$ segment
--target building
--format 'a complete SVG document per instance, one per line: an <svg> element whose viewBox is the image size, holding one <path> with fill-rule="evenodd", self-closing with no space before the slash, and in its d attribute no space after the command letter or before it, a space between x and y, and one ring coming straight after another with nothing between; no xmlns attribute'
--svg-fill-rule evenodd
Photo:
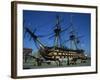
<svg viewBox="0 0 100 80"><path fill-rule="evenodd" d="M27 62L28 56L31 55L32 55L32 49L30 48L23 48L23 62Z"/></svg>

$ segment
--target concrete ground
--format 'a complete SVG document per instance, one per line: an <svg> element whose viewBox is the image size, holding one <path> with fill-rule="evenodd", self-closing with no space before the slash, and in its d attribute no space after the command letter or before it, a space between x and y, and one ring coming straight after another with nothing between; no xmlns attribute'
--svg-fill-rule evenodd
<svg viewBox="0 0 100 80"><path fill-rule="evenodd" d="M91 60L89 58L88 60L84 61L86 62L80 63L80 60L77 60L76 64L72 64L68 65L67 62L68 61L62 61L60 66L57 65L60 64L56 61L57 62L53 61L48 61L44 62L39 66L38 66L36 61L34 61L28 62L23 64L23 69L31 69L44 68L49 68L62 67L76 67L87 66L91 66Z"/></svg>

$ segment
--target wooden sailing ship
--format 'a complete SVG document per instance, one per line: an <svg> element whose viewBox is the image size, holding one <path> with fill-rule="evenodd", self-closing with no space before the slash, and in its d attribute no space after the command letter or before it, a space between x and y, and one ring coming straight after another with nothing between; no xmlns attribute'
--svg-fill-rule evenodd
<svg viewBox="0 0 100 80"><path fill-rule="evenodd" d="M37 59L42 62L45 60L46 61L50 60L48 61L57 61L60 63L58 64L60 67L61 63L61 60L66 59L67 59L67 63L68 65L71 64L72 61L72 64L75 64L75 62L77 59L81 59L81 61L85 60L86 58L85 53L84 55L84 50L79 48L80 41L79 39L84 36L77 36L74 30L72 20L72 16L71 18L71 22L69 26L70 27L68 27L64 29L61 28L60 23L60 18L57 14L56 19L56 23L54 28L53 31L54 32L53 36L49 37L50 38L54 37L55 38L54 43L54 45L52 47L44 45L40 40L39 38L43 37L45 36L39 36L35 34L35 30L33 31L32 31L27 27L25 27L26 34L27 33L28 33L35 43L37 47L41 57ZM69 40L66 40L62 42L61 37L63 36L59 35L63 32L67 31L69 28L70 30ZM67 47L62 44L65 44L67 41L71 42L70 43L70 48ZM48 34L47 36L49 36Z"/></svg>

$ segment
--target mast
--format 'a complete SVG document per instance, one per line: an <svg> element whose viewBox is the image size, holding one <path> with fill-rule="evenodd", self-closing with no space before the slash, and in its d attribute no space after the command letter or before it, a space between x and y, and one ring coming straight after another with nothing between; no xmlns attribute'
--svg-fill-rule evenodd
<svg viewBox="0 0 100 80"><path fill-rule="evenodd" d="M72 22L73 15L70 15L70 17L71 29L69 38L70 40L70 49L77 50L78 48L77 43L76 36L73 26L73 20Z"/></svg>
<svg viewBox="0 0 100 80"><path fill-rule="evenodd" d="M54 47L60 47L61 45L60 39L61 39L60 35L61 29L59 16L57 14L56 19L57 19L56 24L56 28L54 29L55 37Z"/></svg>

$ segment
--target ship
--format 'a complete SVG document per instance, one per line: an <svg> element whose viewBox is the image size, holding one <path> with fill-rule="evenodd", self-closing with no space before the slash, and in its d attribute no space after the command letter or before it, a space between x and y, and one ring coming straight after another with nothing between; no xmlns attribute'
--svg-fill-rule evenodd
<svg viewBox="0 0 100 80"><path fill-rule="evenodd" d="M57 66L62 66L63 64L62 65L62 60L64 60L64 58L67 62L67 64L65 65L78 64L75 62L79 59L80 59L80 63L85 63L87 58L87 56L85 56L85 50L80 48L79 44L80 46L81 42L80 44L80 38L84 37L83 36L79 36L77 35L75 30L74 30L72 21L72 17L71 16L70 24L67 28L63 29L61 28L60 23L60 16L58 15L56 15L56 21L53 31L53 36L49 37L50 38L54 37L54 42L53 46L44 45L42 41L39 39L42 37L50 36L52 34L46 34L45 36L43 35L37 35L35 34L35 30L33 31L28 27L24 27L25 31L25 35L26 33L30 35L30 36L34 42L37 48L39 53L39 57L36 57L30 54L27 56L30 56L34 58L38 62L38 66L41 66L42 63L47 62L48 64L53 61L58 62ZM65 35L69 37L69 39L64 41L61 40L61 37L63 36L59 35L63 32L64 34L68 29L70 34L69 35ZM69 41L70 43L70 48L67 47L62 44L67 44L65 43Z"/></svg>

